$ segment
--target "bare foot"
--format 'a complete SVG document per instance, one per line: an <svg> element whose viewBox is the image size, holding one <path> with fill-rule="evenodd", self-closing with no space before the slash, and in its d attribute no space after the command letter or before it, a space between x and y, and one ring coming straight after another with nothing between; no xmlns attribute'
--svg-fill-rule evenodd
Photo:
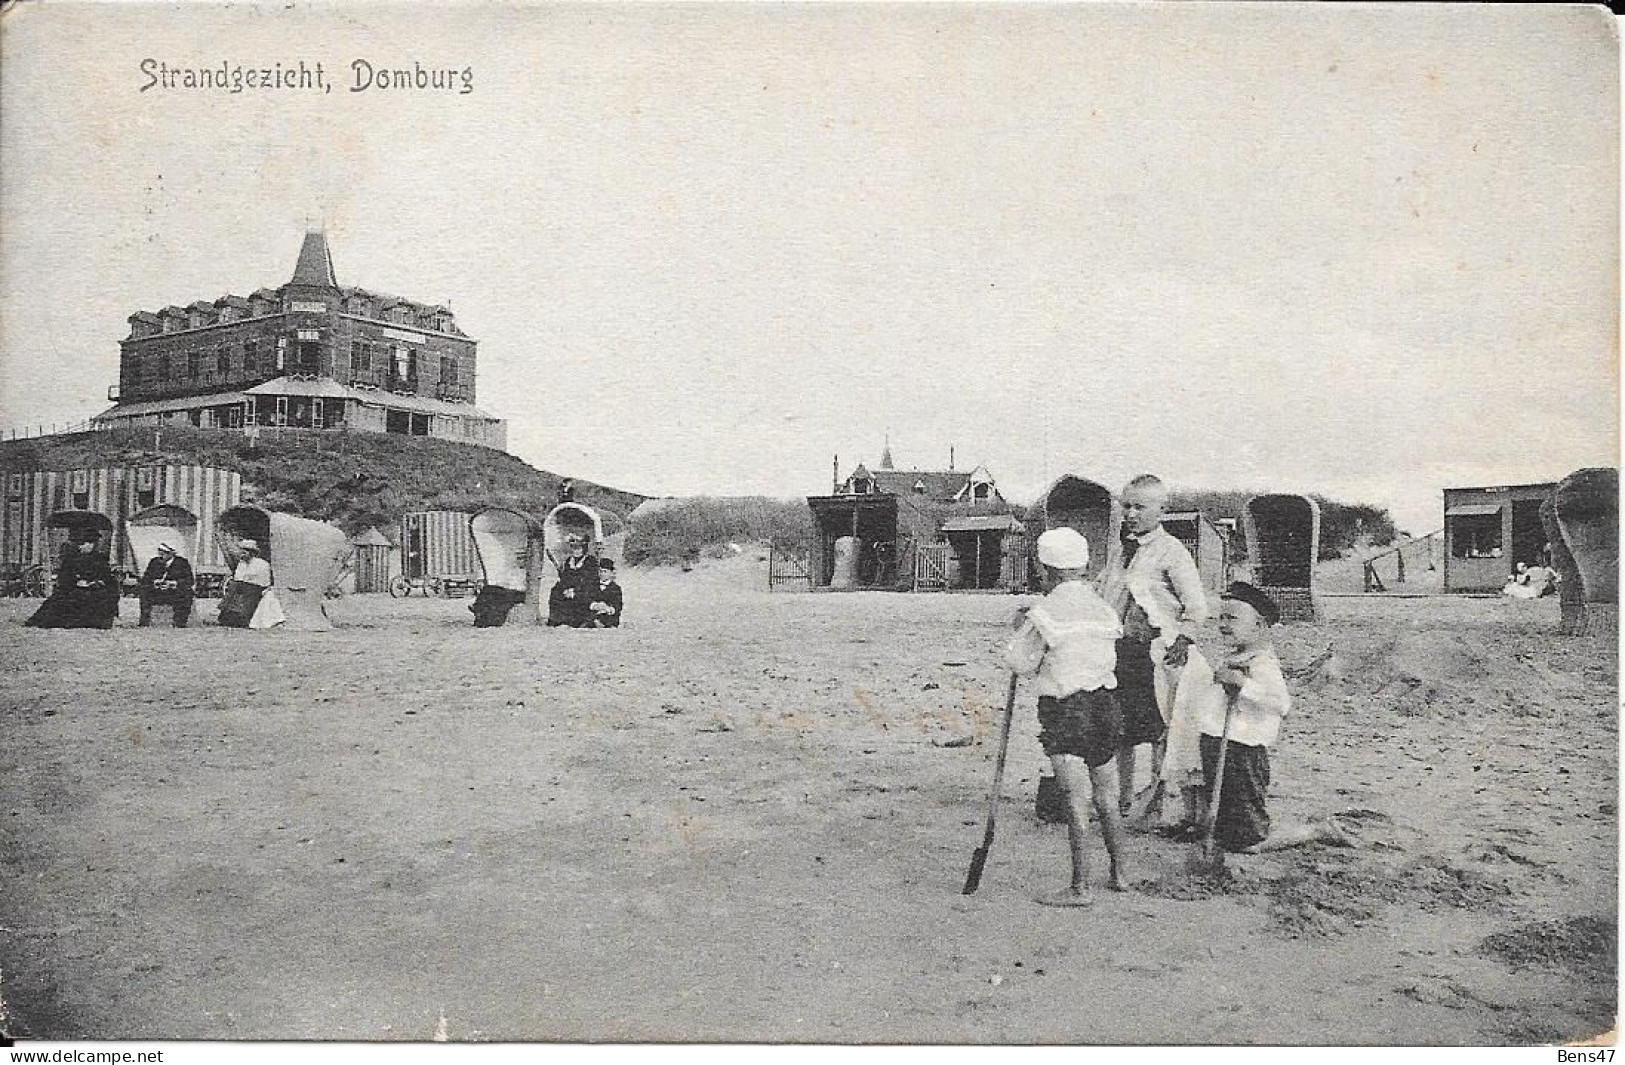
<svg viewBox="0 0 1625 1065"><path fill-rule="evenodd" d="M1109 889L1115 892L1128 892L1132 890L1132 885L1117 866L1113 865L1109 873L1108 882Z"/></svg>
<svg viewBox="0 0 1625 1065"><path fill-rule="evenodd" d="M1087 907L1093 904L1085 889L1075 888L1069 888L1062 891L1037 897L1035 901L1042 905L1054 907Z"/></svg>

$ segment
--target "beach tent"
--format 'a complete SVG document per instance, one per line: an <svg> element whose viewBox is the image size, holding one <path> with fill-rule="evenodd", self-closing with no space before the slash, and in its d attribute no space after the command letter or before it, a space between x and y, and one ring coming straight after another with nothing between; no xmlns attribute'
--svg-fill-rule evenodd
<svg viewBox="0 0 1625 1065"><path fill-rule="evenodd" d="M1318 559L1320 527L1320 511L1315 501L1305 496L1290 494L1267 494L1252 497L1244 507L1243 518L1252 582L1272 597L1280 607L1282 620L1313 621L1317 616L1314 573Z"/></svg>
<svg viewBox="0 0 1625 1065"><path fill-rule="evenodd" d="M1077 475L1067 474L1055 479L1027 512L1024 524L1027 530L1029 559L1036 560L1036 540L1046 530L1065 527L1073 528L1086 538L1091 550L1087 576L1094 578L1120 550L1117 539L1121 521L1121 507L1109 489L1099 483ZM1032 583L1036 585L1042 570L1035 563L1030 568Z"/></svg>
<svg viewBox="0 0 1625 1065"><path fill-rule="evenodd" d="M326 631L333 628L323 604L327 591L339 581L353 549L343 531L326 523L272 511L245 504L226 509L217 519L217 534L235 559L238 554L235 544L241 538L255 539L272 570L273 589L287 619L284 627L297 630Z"/></svg>
<svg viewBox="0 0 1625 1065"><path fill-rule="evenodd" d="M125 535L138 574L143 572L150 561L157 556L157 544L168 543L190 563L199 553L198 537L199 525L197 516L181 506L167 504L143 509L125 522Z"/></svg>
<svg viewBox="0 0 1625 1065"><path fill-rule="evenodd" d="M596 511L585 505L572 502L558 504L549 512L542 526L546 553L557 571L569 553L565 540L573 533L587 537L590 555L601 557L605 546L602 520Z"/></svg>
<svg viewBox="0 0 1625 1065"><path fill-rule="evenodd" d="M530 517L512 509L492 507L476 512L468 521L485 584L525 593L535 584L530 575L534 569L532 545L540 539L540 531Z"/></svg>
<svg viewBox="0 0 1625 1065"><path fill-rule="evenodd" d="M1611 468L1586 468L1570 474L1557 484L1548 503L1542 506L1541 514L1551 548L1553 564L1561 576L1559 591L1563 632L1570 634L1605 631L1617 626L1618 576L1618 471Z"/></svg>
<svg viewBox="0 0 1625 1065"><path fill-rule="evenodd" d="M45 523L48 530L51 564L53 568L60 560L63 547L69 540L70 535L83 531L93 531L97 537L96 551L106 557L111 553L114 526L112 519L99 512L83 510L62 510L49 513Z"/></svg>
<svg viewBox="0 0 1625 1065"><path fill-rule="evenodd" d="M475 513L469 520L469 528L481 570L484 585L473 607L477 627L502 626L513 606L522 601L530 603L533 618L540 619L545 609L545 598L538 593L543 550L541 528L526 514L508 508L490 507Z"/></svg>

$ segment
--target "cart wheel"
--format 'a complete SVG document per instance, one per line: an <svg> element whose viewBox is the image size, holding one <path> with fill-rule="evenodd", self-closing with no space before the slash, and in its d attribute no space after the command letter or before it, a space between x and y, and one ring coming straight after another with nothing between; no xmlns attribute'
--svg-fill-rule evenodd
<svg viewBox="0 0 1625 1065"><path fill-rule="evenodd" d="M427 596L435 598L442 598L446 595L443 583L439 578L428 578L425 583L425 592Z"/></svg>
<svg viewBox="0 0 1625 1065"><path fill-rule="evenodd" d="M396 598L409 597L412 586L410 580L402 576L399 576L391 580L388 591L391 597Z"/></svg>
<svg viewBox="0 0 1625 1065"><path fill-rule="evenodd" d="M43 598L48 597L52 589L51 574L45 566L37 564L27 568L23 575L24 592L27 596Z"/></svg>

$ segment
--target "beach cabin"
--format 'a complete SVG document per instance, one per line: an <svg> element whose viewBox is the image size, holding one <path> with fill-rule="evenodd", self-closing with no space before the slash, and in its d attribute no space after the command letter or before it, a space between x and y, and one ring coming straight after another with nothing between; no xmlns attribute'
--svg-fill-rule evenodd
<svg viewBox="0 0 1625 1065"><path fill-rule="evenodd" d="M1546 483L1509 486L1448 488L1444 490L1444 562L1443 585L1445 592L1498 592L1521 562L1531 566L1543 563L1548 556L1549 539L1541 523L1540 506L1552 495L1556 484Z"/></svg>
<svg viewBox="0 0 1625 1065"><path fill-rule="evenodd" d="M976 590L1017 589L1025 584L1023 527L986 468L936 470L896 469L888 447L877 469L860 464L844 479L839 478L839 461L830 495L806 497L816 531L809 552L809 575L813 589Z"/></svg>
<svg viewBox="0 0 1625 1065"><path fill-rule="evenodd" d="M0 488L3 492L3 514L0 518L0 563L25 568L50 564L54 555L46 519L52 512L81 511L101 514L112 528L110 558L115 569L135 565L127 534L128 521L136 515L163 505L179 508L196 521L195 530L186 546L178 544L199 576L223 579L227 565L214 536L216 515L239 501L242 480L236 471L193 465L142 463L133 465L84 468L57 471L0 469Z"/></svg>
<svg viewBox="0 0 1625 1065"><path fill-rule="evenodd" d="M470 528L471 514L459 511L434 510L409 513L400 520L400 574L411 585L423 585L434 595L453 597L472 592L479 583L480 563Z"/></svg>
<svg viewBox="0 0 1625 1065"><path fill-rule="evenodd" d="M390 584L398 569L397 548L377 527L372 527L350 539L350 544L354 552L352 564L352 591L361 594L389 592Z"/></svg>
<svg viewBox="0 0 1625 1065"><path fill-rule="evenodd" d="M1230 563L1228 535L1199 511L1165 513L1162 524L1165 530L1183 543L1196 563L1205 590L1214 596L1228 588Z"/></svg>

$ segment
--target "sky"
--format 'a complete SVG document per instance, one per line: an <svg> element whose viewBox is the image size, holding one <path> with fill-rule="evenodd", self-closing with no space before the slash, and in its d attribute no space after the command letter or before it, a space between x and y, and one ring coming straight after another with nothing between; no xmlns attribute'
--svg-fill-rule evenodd
<svg viewBox="0 0 1625 1065"><path fill-rule="evenodd" d="M9 9L0 25L0 428L81 420L104 409L130 313L284 283L308 225L326 228L339 282L450 305L478 346L478 406L509 420L509 449L536 466L650 494L806 495L829 491L832 461L876 463L888 435L899 467L987 466L1008 496L1025 502L1063 472L1114 484L1148 470L1179 486L1307 491L1387 506L1412 534L1440 527L1442 487L1546 481L1586 465L1618 465L1619 59L1613 20L1599 8L1232 5L394 6L343 2L321 6L59 4ZM142 90L144 58L186 68L323 64L332 92ZM471 69L472 91L350 90L354 60L380 68Z"/></svg>

